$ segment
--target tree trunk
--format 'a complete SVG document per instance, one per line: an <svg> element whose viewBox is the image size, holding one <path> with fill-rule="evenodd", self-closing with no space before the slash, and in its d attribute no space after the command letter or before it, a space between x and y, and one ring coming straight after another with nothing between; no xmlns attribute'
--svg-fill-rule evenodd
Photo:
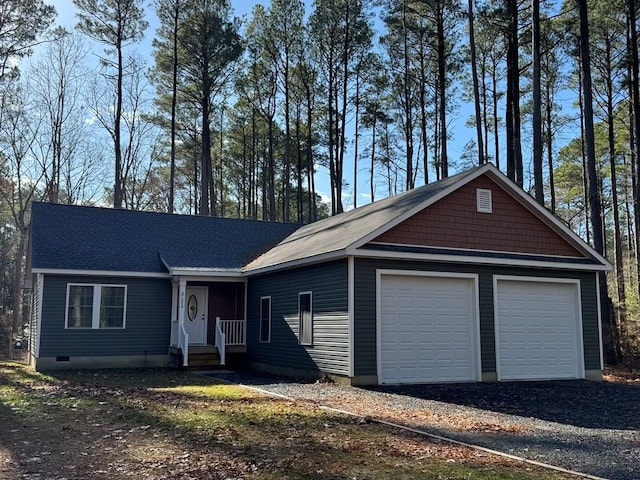
<svg viewBox="0 0 640 480"><path fill-rule="evenodd" d="M168 208L168 213L174 213L175 181L176 159L176 127L178 68L178 44L179 16L180 10L179 5L179 1L175 1L174 6L173 19L174 23L173 27L172 72L171 116L170 149L170 178Z"/></svg>
<svg viewBox="0 0 640 480"><path fill-rule="evenodd" d="M532 28L533 74L533 166L535 200L544 207L543 169L542 121L541 71L540 44L540 0L532 0Z"/></svg>
<svg viewBox="0 0 640 480"><path fill-rule="evenodd" d="M507 175L521 187L523 186L523 169L521 143L521 137L519 66L518 15L518 4L517 0L507 0L509 19L509 26L507 36L508 47L507 50L507 68L508 72L506 121L507 123Z"/></svg>
<svg viewBox="0 0 640 480"><path fill-rule="evenodd" d="M290 208L291 172L291 137L290 114L290 102L289 67L289 54L288 49L285 53L285 64L283 68L284 80L285 108L285 153L283 182L283 222L290 222Z"/></svg>
<svg viewBox="0 0 640 480"><path fill-rule="evenodd" d="M307 139L306 143L307 153L307 159L309 207L309 212L308 219L309 223L314 222L317 218L317 207L314 178L315 168L313 154L313 92L311 87L308 83L305 87L307 121Z"/></svg>
<svg viewBox="0 0 640 480"><path fill-rule="evenodd" d="M589 192L586 155L585 142L584 107L582 77L583 75L580 67L578 70L579 83L578 81L579 95L578 93L580 126L581 130L580 142L582 162L583 180L583 197L585 229L587 243L591 244L590 215L588 192Z"/></svg>
<svg viewBox="0 0 640 480"><path fill-rule="evenodd" d="M623 330L625 323L626 309L623 254L623 250L620 226L618 194L617 169L616 164L615 127L614 122L615 120L614 109L612 69L611 46L610 39L605 39L605 58L607 74L606 80L607 112L608 142L610 166L611 193L614 224L615 269L617 289L617 312L618 327Z"/></svg>
<svg viewBox="0 0 640 480"><path fill-rule="evenodd" d="M211 164L211 150L209 110L209 100L206 95L201 99L202 119L202 138L201 165L200 204L200 209L199 214L205 216L209 216L211 211L210 208L210 185L212 173Z"/></svg>
<svg viewBox="0 0 640 480"><path fill-rule="evenodd" d="M440 152L440 136L439 132L441 123L440 118L440 114L439 89L436 88L434 93L435 97L433 102L434 108L434 121L433 144L433 150L434 165L436 173L436 181L442 180L442 166Z"/></svg>
<svg viewBox="0 0 640 480"><path fill-rule="evenodd" d="M633 144L631 148L635 170L635 174L633 178L635 185L634 197L635 203L635 209L634 209L636 229L635 236L636 242L636 246L638 285L638 295L640 299L640 186L640 70L638 54L638 35L636 21L636 0L628 0L628 9L630 32L630 49L629 53L631 64L631 70L630 87L632 94L633 116L632 120L633 128Z"/></svg>
<svg viewBox="0 0 640 480"><path fill-rule="evenodd" d="M547 82L546 91L546 124L546 142L547 160L549 175L550 210L555 213L556 207L555 182L554 177L553 152L552 115L552 107L550 86Z"/></svg>
<svg viewBox="0 0 640 480"><path fill-rule="evenodd" d="M414 180L413 163L414 148L413 139L413 125L412 90L411 86L412 80L412 73L410 70L410 64L408 30L406 24L407 2L403 0L403 6L402 19L403 25L402 29L403 37L403 57L404 62L403 73L403 97L405 121L404 132L405 136L406 156L405 168L406 172L405 185L406 190L414 189L415 184Z"/></svg>
<svg viewBox="0 0 640 480"><path fill-rule="evenodd" d="M477 71L476 50L474 28L473 0L468 0L469 37L471 56L471 63L474 95L475 119L477 137L478 155L479 156L478 160L479 166L487 162L484 155L484 145L482 129L482 121L480 101L479 84Z"/></svg>
<svg viewBox="0 0 640 480"><path fill-rule="evenodd" d="M489 161L489 149L488 145L489 141L488 135L490 130L489 125L488 115L487 90L486 78L487 74L486 64L486 60L484 57L481 66L481 82L482 114L484 155L484 159L485 163Z"/></svg>
<svg viewBox="0 0 640 480"><path fill-rule="evenodd" d="M420 88L419 86L420 93L420 124L423 147L423 158L424 180L425 185L429 183L429 159L428 136L428 132L427 125L428 121L427 108L427 95L426 86L427 82L426 75L426 66L424 60L424 54L420 53Z"/></svg>
<svg viewBox="0 0 640 480"><path fill-rule="evenodd" d="M492 69L492 86L493 108L493 119L494 139L495 161L496 167L500 170L500 153L499 134L498 99L497 66L494 60L493 62ZM509 141L507 138L507 142Z"/></svg>
<svg viewBox="0 0 640 480"><path fill-rule="evenodd" d="M580 24L580 54L582 74L582 93L583 97L585 142L588 188L588 194L590 210L590 219L594 249L600 254L604 256L604 237L601 218L602 212L599 193L595 146L592 91L590 61L588 15L586 2L582 0L575 0L579 12ZM605 348L608 361L614 363L617 359L617 344L615 322L610 313L606 274L598 274L601 303L601 317L606 329L605 336Z"/></svg>
<svg viewBox="0 0 640 480"><path fill-rule="evenodd" d="M371 155L370 160L370 192L371 202L375 202L375 166L376 144L377 115L377 112L374 112L373 122L372 127Z"/></svg>
<svg viewBox="0 0 640 480"><path fill-rule="evenodd" d="M18 227L18 237L16 249L14 268L14 280L12 300L12 319L11 328L9 334L9 358L13 358L13 353L14 339L22 329L23 320L22 316L23 308L23 293L25 277L24 276L24 257L26 249L26 240L28 237L28 227Z"/></svg>
<svg viewBox="0 0 640 480"><path fill-rule="evenodd" d="M114 208L122 208L124 192L123 193L122 170L121 132L121 121L123 97L123 79L124 69L123 62L122 41L119 37L116 44L118 69L117 74L116 110L114 113L114 132L113 136L114 144L115 166L114 199Z"/></svg>
<svg viewBox="0 0 640 480"><path fill-rule="evenodd" d="M354 156L353 189L353 209L357 208L358 180L358 166L359 144L359 119L360 97L360 74L359 69L356 75L355 104L354 127Z"/></svg>
<svg viewBox="0 0 640 480"><path fill-rule="evenodd" d="M344 211L342 199L344 156L346 145L346 135L347 109L349 97L348 90L350 74L349 63L349 47L351 43L351 37L350 2L346 2L345 17L345 25L343 51L342 66L343 70L342 75L342 110L339 119L339 127L337 131L338 147L336 158L336 213L341 213ZM337 104L336 111L338 111Z"/></svg>
<svg viewBox="0 0 640 480"><path fill-rule="evenodd" d="M332 215L336 214L336 183L334 149L335 138L334 135L334 103L333 105L335 82L334 75L333 54L332 56L333 51L331 50L328 61L329 68L328 69L329 74L327 91L328 95L328 130L328 144L329 164L331 199L331 213Z"/></svg>
<svg viewBox="0 0 640 480"><path fill-rule="evenodd" d="M449 177L448 164L447 139L446 104L446 41L444 29L444 6L442 0L437 0L437 39L438 61L438 84L440 92L440 125L442 178Z"/></svg>
<svg viewBox="0 0 640 480"><path fill-rule="evenodd" d="M297 176L297 193L296 197L297 209L297 223L304 223L303 192L303 170L302 155L300 127L301 127L301 120L300 103L297 101L296 108L295 133L296 143Z"/></svg>
<svg viewBox="0 0 640 480"><path fill-rule="evenodd" d="M274 151L273 147L274 143L274 132L273 134L274 120L272 116L268 120L268 189L269 207L268 220L272 221L276 221L276 208L275 185L275 170Z"/></svg>
<svg viewBox="0 0 640 480"><path fill-rule="evenodd" d="M257 136L256 117L257 113L255 109L252 109L251 124L251 150L250 154L251 174L251 178L249 188L251 192L250 205L249 203L250 218L256 220L258 217L258 172L257 149Z"/></svg>

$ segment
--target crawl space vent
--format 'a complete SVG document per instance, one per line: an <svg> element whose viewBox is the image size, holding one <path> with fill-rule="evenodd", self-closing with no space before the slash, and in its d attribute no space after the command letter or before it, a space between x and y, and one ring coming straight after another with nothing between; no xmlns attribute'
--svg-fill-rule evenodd
<svg viewBox="0 0 640 480"><path fill-rule="evenodd" d="M477 212L482 213L492 213L492 191L487 189L476 189L477 205Z"/></svg>

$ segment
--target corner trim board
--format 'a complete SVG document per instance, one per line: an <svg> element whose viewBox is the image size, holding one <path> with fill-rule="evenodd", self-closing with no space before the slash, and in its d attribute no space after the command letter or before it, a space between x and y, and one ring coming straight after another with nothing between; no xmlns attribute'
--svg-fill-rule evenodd
<svg viewBox="0 0 640 480"><path fill-rule="evenodd" d="M597 310L598 328L599 348L600 358L600 370L602 371L604 368L604 362L603 339L602 323L601 306L600 285L599 278L600 274L598 271L595 276L595 280L596 284L595 286L596 292Z"/></svg>
<svg viewBox="0 0 640 480"><path fill-rule="evenodd" d="M45 275L41 273L37 273L37 280L39 288L38 297L38 308L36 320L36 336L35 357L39 359L40 346L41 334L42 316L44 284L45 279Z"/></svg>
<svg viewBox="0 0 640 480"><path fill-rule="evenodd" d="M348 267L348 334L349 342L348 365L349 377L354 377L355 369L355 320L354 322L355 314L355 261L353 256L349 256L347 265Z"/></svg>

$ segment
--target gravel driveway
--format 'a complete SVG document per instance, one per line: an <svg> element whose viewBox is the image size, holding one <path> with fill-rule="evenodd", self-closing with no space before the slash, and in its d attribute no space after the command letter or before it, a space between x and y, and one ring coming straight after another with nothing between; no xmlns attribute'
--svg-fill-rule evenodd
<svg viewBox="0 0 640 480"><path fill-rule="evenodd" d="M402 386L350 387L327 383L304 383L287 378L253 373L221 373L210 374L232 382L257 387L267 391L409 426L447 437L530 459L597 476L617 480L640 479L640 384L622 384L605 382L573 381L495 383Z"/></svg>

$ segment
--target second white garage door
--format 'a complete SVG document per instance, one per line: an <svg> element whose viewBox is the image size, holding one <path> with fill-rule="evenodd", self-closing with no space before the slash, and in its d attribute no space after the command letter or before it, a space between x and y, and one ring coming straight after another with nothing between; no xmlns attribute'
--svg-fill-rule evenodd
<svg viewBox="0 0 640 480"><path fill-rule="evenodd" d="M507 277L498 277L495 282L496 351L499 380L556 379L583 377L582 333L580 324L578 282L572 282L529 279L515 279Z"/></svg>
<svg viewBox="0 0 640 480"><path fill-rule="evenodd" d="M475 381L479 380L479 335L475 276L462 277L381 273L379 282L378 339L378 370L379 382L395 384Z"/></svg>

